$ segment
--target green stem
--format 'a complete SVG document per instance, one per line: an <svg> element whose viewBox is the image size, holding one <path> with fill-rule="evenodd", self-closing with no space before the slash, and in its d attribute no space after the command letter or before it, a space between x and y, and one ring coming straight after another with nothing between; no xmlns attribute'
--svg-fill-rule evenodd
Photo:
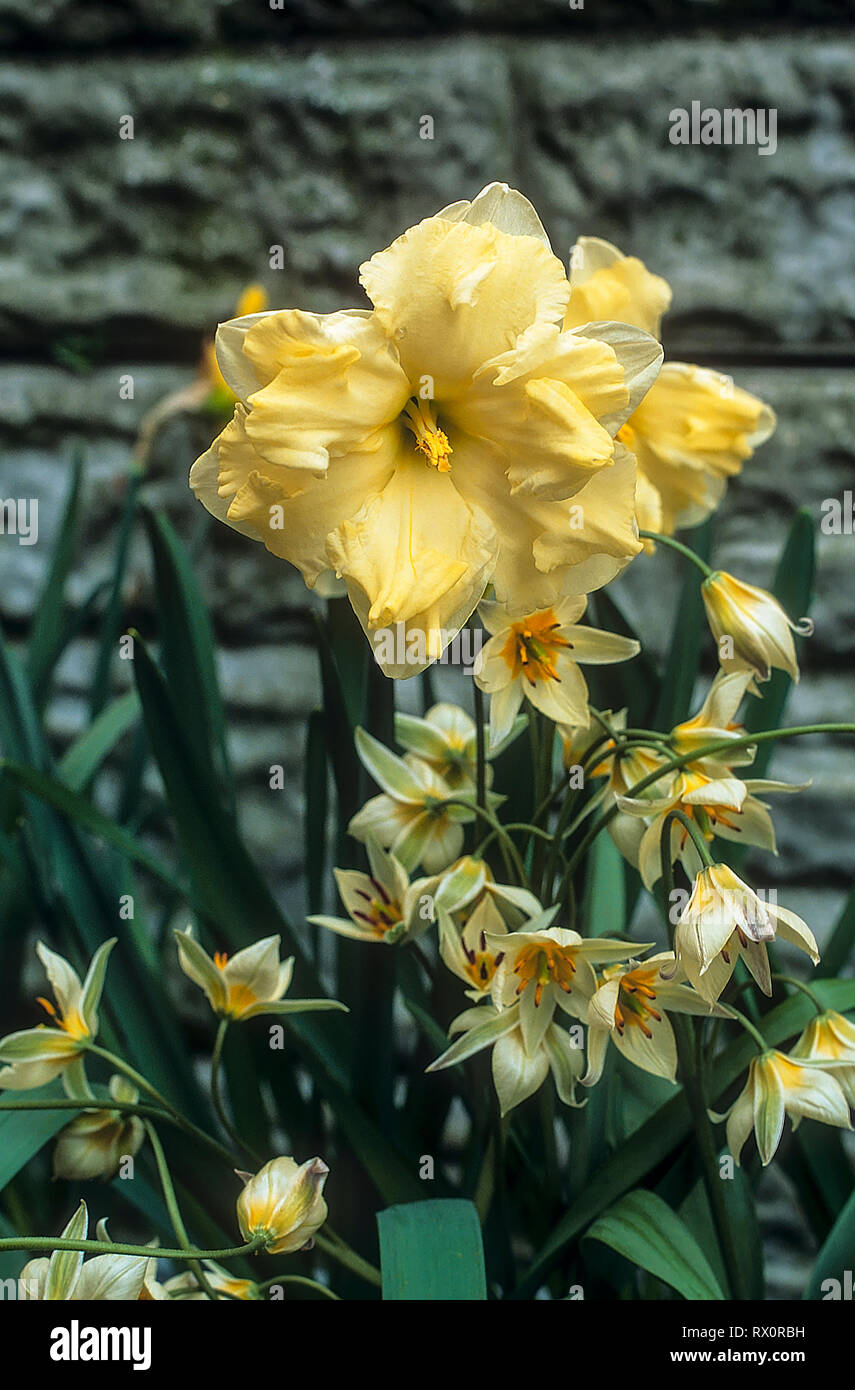
<svg viewBox="0 0 855 1390"><path fill-rule="evenodd" d="M772 974L772 979L788 985L804 993L811 1001L814 1005L818 1013L822 1014L826 1012L826 1006L822 1004L817 995L810 986L797 978L777 972Z"/></svg>
<svg viewBox="0 0 855 1390"><path fill-rule="evenodd" d="M141 1089L151 1095L181 1129L207 1146L232 1167L234 1159L233 1154L211 1136L185 1117L173 1106L138 1072L121 1058L90 1041L85 1041L85 1050L99 1057L127 1076Z"/></svg>
<svg viewBox="0 0 855 1390"><path fill-rule="evenodd" d="M669 771L678 770L692 762L701 760L721 751L732 750L782 738L795 737L816 734L855 733L855 724L815 724L759 732L728 740L717 740L690 752L674 757L643 778L627 791L627 798L635 798L648 787L661 780ZM569 861L569 869L575 868L597 836L618 813L619 807L616 800L594 823L580 842Z"/></svg>
<svg viewBox="0 0 855 1390"><path fill-rule="evenodd" d="M87 1239L75 1240L59 1237L14 1236L0 1238L0 1251L11 1250L35 1251L49 1253L56 1250L100 1254L114 1254L138 1256L146 1259L157 1258L166 1258L188 1262L203 1259L220 1261L252 1255L264 1246L264 1238L259 1236L249 1243L234 1247L210 1250L193 1250L192 1255L185 1250Z"/></svg>
<svg viewBox="0 0 855 1390"><path fill-rule="evenodd" d="M527 886L528 880L522 860L517 848L496 816L485 807L475 806L476 812L495 832L499 838L500 845L504 847L507 868L510 874L510 863L507 856L509 855L521 885ZM450 797L443 799L442 805L460 805L469 810L473 809L471 801L460 798Z"/></svg>
<svg viewBox="0 0 855 1390"><path fill-rule="evenodd" d="M669 536L646 530L639 530L639 537L652 540L674 550L689 560L708 578L713 572L712 568L698 555L691 548Z"/></svg>
<svg viewBox="0 0 855 1390"><path fill-rule="evenodd" d="M756 1042L761 1052L765 1053L770 1050L769 1044L752 1022L730 1004L725 1007L727 1007L730 1017L740 1024L752 1037Z"/></svg>
<svg viewBox="0 0 855 1390"><path fill-rule="evenodd" d="M326 1227L325 1233L317 1233L314 1238L316 1245L331 1258L361 1277L368 1283L376 1287L382 1287L382 1279L380 1271L354 1251L330 1228Z"/></svg>
<svg viewBox="0 0 855 1390"><path fill-rule="evenodd" d="M150 1121L146 1120L144 1123L154 1155L165 1203L175 1235L182 1249L192 1254L192 1246L187 1234L180 1211L174 1187L160 1139ZM189 1264L200 1286L210 1300L217 1301L217 1294L212 1288L199 1261L194 1258Z"/></svg>
<svg viewBox="0 0 855 1390"><path fill-rule="evenodd" d="M258 1291L265 1291L275 1286L288 1284L292 1284L310 1288L322 1294L328 1299L341 1302L338 1295L321 1283L305 1276L291 1275L282 1275L265 1281L255 1286Z"/></svg>
<svg viewBox="0 0 855 1390"><path fill-rule="evenodd" d="M223 1047L230 1019L222 1016L218 1027L211 1062L211 1091L213 1106L223 1128L235 1144L253 1159L259 1166L263 1161L263 1157L242 1139L228 1118L222 1099L220 1083L220 1069Z"/></svg>
<svg viewBox="0 0 855 1390"><path fill-rule="evenodd" d="M703 863L707 867L711 867L714 863L710 850L702 833L694 821L678 808L674 808L667 813L663 821L661 836L661 843L670 847L670 826L673 820L681 823L690 836Z"/></svg>

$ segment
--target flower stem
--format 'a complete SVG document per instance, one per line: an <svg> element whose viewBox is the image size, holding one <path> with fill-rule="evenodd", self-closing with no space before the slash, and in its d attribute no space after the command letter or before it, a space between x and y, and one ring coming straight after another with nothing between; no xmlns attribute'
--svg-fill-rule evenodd
<svg viewBox="0 0 855 1390"><path fill-rule="evenodd" d="M146 1259L157 1258L166 1258L188 1262L201 1259L226 1260L254 1254L264 1246L264 1236L258 1236L250 1243L222 1249L191 1251L162 1247L144 1246L91 1239L74 1240L61 1237L43 1236L17 1236L0 1238L0 1251L11 1250L39 1251L49 1253L56 1250L100 1254L114 1254L138 1256Z"/></svg>
<svg viewBox="0 0 855 1390"><path fill-rule="evenodd" d="M380 1271L354 1251L330 1228L326 1227L325 1233L317 1233L314 1238L316 1245L330 1257L362 1278L368 1283L376 1287L382 1287L382 1280Z"/></svg>
<svg viewBox="0 0 855 1390"><path fill-rule="evenodd" d="M232 1167L234 1159L234 1155L215 1139L184 1116L173 1106L138 1072L121 1058L90 1041L86 1041L84 1049L104 1060L127 1076L140 1088L152 1096L178 1126L204 1144Z"/></svg>
<svg viewBox="0 0 855 1390"><path fill-rule="evenodd" d="M478 808L486 809L486 756L484 722L485 713L483 691L473 679L474 699L474 713L476 728L476 797Z"/></svg>
<svg viewBox="0 0 855 1390"><path fill-rule="evenodd" d="M639 537L652 540L674 550L689 560L708 578L713 572L712 568L695 552L689 547L673 538L656 532L645 530L639 530Z"/></svg>
<svg viewBox="0 0 855 1390"><path fill-rule="evenodd" d="M310 1288L321 1294L329 1300L340 1301L339 1296L329 1288L317 1281L305 1276L293 1275L279 1275L254 1286L257 1291L266 1291L271 1288L280 1285L291 1284Z"/></svg>
<svg viewBox="0 0 855 1390"><path fill-rule="evenodd" d="M727 1005L729 1016L741 1025L752 1037L756 1042L761 1052L766 1052L770 1050L768 1041L762 1035L753 1023L743 1014L738 1010L734 1008L732 1004Z"/></svg>
<svg viewBox="0 0 855 1390"><path fill-rule="evenodd" d="M230 1020L226 1017L222 1017L218 1027L211 1062L211 1091L213 1106L223 1128L235 1144L251 1157L256 1163L261 1164L264 1160L256 1151L241 1138L227 1117L222 1100L220 1084L220 1067L223 1047Z"/></svg>
<svg viewBox="0 0 855 1390"><path fill-rule="evenodd" d="M839 724L806 725L749 734L736 739L718 740L668 760L629 789L625 795L629 798L635 798L648 787L661 780L667 773L725 750L732 750L782 738L805 736L814 734L855 733L855 724ZM616 800L597 820L589 829L574 851L569 861L571 871L582 858L601 830L605 828L618 813L619 808Z"/></svg>
<svg viewBox="0 0 855 1390"><path fill-rule="evenodd" d="M150 1121L146 1120L144 1123L154 1155L163 1194L167 1209L174 1232L180 1246L189 1254L193 1253L180 1211L174 1187L160 1139ZM210 1301L217 1301L217 1294L212 1288L200 1263L195 1259L191 1262L191 1268L200 1286Z"/></svg>
<svg viewBox="0 0 855 1390"><path fill-rule="evenodd" d="M826 1012L826 1007L819 999L817 995L810 986L797 978L777 972L772 974L772 979L791 986L805 994L811 1001L814 1005L818 1013L822 1014Z"/></svg>

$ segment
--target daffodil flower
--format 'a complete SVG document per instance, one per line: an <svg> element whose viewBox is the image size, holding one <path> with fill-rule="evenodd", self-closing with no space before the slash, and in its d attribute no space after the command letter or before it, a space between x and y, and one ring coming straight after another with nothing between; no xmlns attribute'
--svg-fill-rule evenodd
<svg viewBox="0 0 855 1390"><path fill-rule="evenodd" d="M390 850L408 872L421 863L428 874L438 873L459 857L463 843L463 824L474 820L475 810L457 803L462 799L475 803L473 789L455 792L429 764L411 756L405 761L360 728L356 732L355 741L360 760L383 791L371 799L350 820L348 832L366 844L369 834ZM446 804L453 798L456 804Z"/></svg>
<svg viewBox="0 0 855 1390"><path fill-rule="evenodd" d="M701 523L720 502L729 478L739 473L743 464L772 433L777 422L771 408L718 372L681 362L665 362L653 385L617 436L630 449L638 463L637 511L640 528L667 534ZM623 255L616 247L600 239L582 237L572 251L570 269L571 294L565 319L565 329L596 319L620 319L660 338L660 319L670 306L672 290L664 279L651 273L640 259Z"/></svg>
<svg viewBox="0 0 855 1390"><path fill-rule="evenodd" d="M609 1041L636 1067L673 1082L676 1078L677 1058L676 1040L668 1016L669 1012L709 1016L712 1012L724 1016L727 1010L710 1004L692 989L674 979L675 958L673 952L663 952L640 961L636 960L610 965L604 969L588 1006L588 1065L582 1084L590 1087L601 1078Z"/></svg>
<svg viewBox="0 0 855 1390"><path fill-rule="evenodd" d="M83 1252L56 1250L50 1256L34 1259L25 1264L19 1277L20 1296L25 1299L43 1301L136 1301L141 1297L149 1263L146 1257L117 1254L103 1254L84 1260ZM81 1201L77 1210L61 1233L61 1239L86 1240L88 1231L88 1213L85 1201ZM97 1233L99 1239L108 1240L105 1223L99 1222Z"/></svg>
<svg viewBox="0 0 855 1390"><path fill-rule="evenodd" d="M255 1175L241 1174L245 1184L237 1200L237 1218L242 1235L247 1242L263 1236L266 1251L271 1254L291 1253L311 1246L316 1233L327 1217L327 1206L322 1194L329 1169L321 1159L315 1157L299 1166L291 1156L281 1156L265 1164Z"/></svg>
<svg viewBox="0 0 855 1390"><path fill-rule="evenodd" d="M592 965L629 959L640 950L639 945L609 938L583 939L577 932L550 926L558 908L552 907L520 931L494 936L487 934L486 943L489 949L503 954L492 981L492 998L498 1008L503 1009L519 1005L519 1020L524 1043L531 1056L537 1050L553 1018L556 1008L580 1020L586 1020L589 1001L597 987Z"/></svg>
<svg viewBox="0 0 855 1390"><path fill-rule="evenodd" d="M487 1048L492 1049L491 1063L493 1080L503 1117L539 1089L551 1071L559 1098L567 1105L578 1106L575 1087L584 1069L583 1051L567 1031L554 1022L550 1022L533 1050L527 1047L523 1035L519 1003L500 1011L494 1004L485 1002L464 1011L451 1023L449 1034L462 1033L447 1050L426 1069L429 1074L452 1066Z"/></svg>
<svg viewBox="0 0 855 1390"><path fill-rule="evenodd" d="M850 1106L855 1107L855 1026L841 1014L829 1009L811 1020L791 1050L791 1058L828 1066L845 1095Z"/></svg>
<svg viewBox="0 0 855 1390"><path fill-rule="evenodd" d="M537 610L560 593L587 593L607 582L641 549L634 527L635 461L615 437L656 377L662 350L650 335L625 323L601 322L562 329L571 285L530 202L503 184L491 184L472 201L460 201L417 224L360 267L360 280L374 308L321 315L294 310L250 315L220 327L216 351L224 378L238 399L233 420L191 471L190 486L212 514L299 568L310 588L331 571L344 580L353 609L370 639L400 623L421 635L426 665L454 638L491 582L498 600ZM417 673L420 663L396 664L379 643L374 652L387 674L403 678Z"/></svg>
<svg viewBox="0 0 855 1390"><path fill-rule="evenodd" d="M778 936L807 953L815 966L820 961L815 938L803 920L791 911L763 901L726 864L707 866L697 875L692 893L676 925L674 947L678 962L692 986L710 1003L715 1003L728 983L740 955L762 991L769 996L772 992L767 944Z"/></svg>
<svg viewBox="0 0 855 1390"><path fill-rule="evenodd" d="M586 606L586 598L562 598L549 607L535 612L507 609L498 603L482 602L478 613L491 636L482 651L481 669L473 676L480 688L490 694L491 743L496 744L507 738L525 698L557 725L587 726L590 722L587 686L577 663L610 663L634 657L640 649L637 641L578 624Z"/></svg>
<svg viewBox="0 0 855 1390"><path fill-rule="evenodd" d="M809 1118L839 1128L851 1128L847 1099L835 1075L811 1064L804 1064L777 1050L771 1049L751 1059L746 1086L731 1107L724 1114L709 1113L715 1122L727 1120L727 1144L738 1165L744 1145L753 1128L763 1166L767 1166L776 1152L782 1135L785 1116L790 1115L794 1130L802 1118Z"/></svg>
<svg viewBox="0 0 855 1390"><path fill-rule="evenodd" d="M229 957L218 951L212 960L188 930L175 932L181 968L188 977L203 990L215 1014L233 1021L244 1021L263 1014L285 1014L327 1010L347 1010L339 1001L325 999L282 999L292 980L294 961L293 956L279 962L280 935L267 937Z"/></svg>
<svg viewBox="0 0 855 1390"><path fill-rule="evenodd" d="M813 622L807 617L795 622L790 619L781 606L768 592L745 583L722 571L716 571L703 580L701 591L711 630L718 647L720 665L724 671L746 671L762 683L769 679L773 668L783 669L797 684L799 673L792 632L808 637L813 631Z"/></svg>
<svg viewBox="0 0 855 1390"><path fill-rule="evenodd" d="M485 865L473 860L461 861L456 870L410 881L408 874L395 855L385 852L372 834L365 839L371 873L335 868L334 874L342 901L349 915L347 919L319 914L308 917L308 921L314 925L322 926L340 935L367 942L394 945L411 938L426 930L435 920L437 898L443 889L449 910L455 910L480 891L485 879Z"/></svg>
<svg viewBox="0 0 855 1390"><path fill-rule="evenodd" d="M94 1040L98 1031L98 1009L103 989L108 957L117 941L115 937L100 946L93 957L83 984L68 961L39 942L36 949L54 993L57 1005L44 998L38 1000L54 1023L10 1034L0 1041L0 1061L10 1064L0 1069L0 1088L27 1090L47 1083L80 1060L89 1040Z"/></svg>
<svg viewBox="0 0 855 1390"><path fill-rule="evenodd" d="M83 1085L77 1098L93 1100L93 1108L84 1110L62 1129L58 1137L53 1159L53 1171L56 1178L80 1181L98 1178L109 1179L116 1173L122 1159L136 1154L144 1142L145 1132L143 1122L138 1116L98 1103L82 1077ZM136 1103L139 1097L138 1089L125 1077L114 1073L109 1082L109 1094L115 1102Z"/></svg>
<svg viewBox="0 0 855 1390"><path fill-rule="evenodd" d="M614 791L622 817L636 817L636 835L629 834L624 821L619 848L639 870L645 886L650 890L661 875L661 841L667 816L675 809L694 821L708 842L716 837L777 852L774 828L767 806L756 794L799 792L807 785L733 775L733 767L752 763L757 748L750 746L693 761L669 777L665 790L659 782L648 788L644 796L634 799ZM699 713L673 729L669 740L676 754L684 754L714 742L739 738L745 730L734 722L736 711L752 679L750 672L736 672L718 674ZM701 867L700 856L686 827L675 820L670 827L670 862L680 860L689 876L694 877ZM638 765L633 770L646 776Z"/></svg>

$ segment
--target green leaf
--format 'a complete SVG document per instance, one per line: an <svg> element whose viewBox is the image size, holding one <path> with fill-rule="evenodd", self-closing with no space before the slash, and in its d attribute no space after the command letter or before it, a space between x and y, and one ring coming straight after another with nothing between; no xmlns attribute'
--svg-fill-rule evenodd
<svg viewBox="0 0 855 1390"><path fill-rule="evenodd" d="M103 710L68 749L58 765L58 770L61 780L74 791L83 792L105 759L138 719L140 715L139 699L135 691L129 691Z"/></svg>
<svg viewBox="0 0 855 1390"><path fill-rule="evenodd" d="M391 1207L379 1213L377 1218L380 1241L383 1300L430 1301L485 1301L487 1294L482 1238L477 1211L472 1202L456 1199L439 1199Z"/></svg>
<svg viewBox="0 0 855 1390"><path fill-rule="evenodd" d="M771 591L789 616L795 620L809 612L813 594L815 570L815 522L809 510L803 507L796 515L779 561ZM745 727L748 732L759 732L779 728L792 687L791 678L783 671L775 670L770 680L762 686L763 698L751 700L746 711ZM759 745L750 773L751 777L763 777L775 748L774 741Z"/></svg>
<svg viewBox="0 0 855 1390"><path fill-rule="evenodd" d="M71 480L56 545L54 546L46 580L34 614L26 659L26 670L35 697L39 703L44 696L49 676L65 644L65 588L79 536L81 483L83 470L82 456L78 453L74 458Z"/></svg>
<svg viewBox="0 0 855 1390"><path fill-rule="evenodd" d="M90 691L90 710L93 717L101 711L109 699L111 667L116 654L123 613L123 590L136 517L139 493L146 476L138 466L132 466L127 474L126 491L116 547L108 601L99 629L99 642Z"/></svg>
<svg viewBox="0 0 855 1390"><path fill-rule="evenodd" d="M0 1100L0 1191L4 1188L43 1146L59 1132L74 1116L67 1110L12 1110L9 1100ZM54 1099L64 1095L59 1081L26 1092L26 1100Z"/></svg>
<svg viewBox="0 0 855 1390"><path fill-rule="evenodd" d="M810 1300L820 1300L824 1298L823 1282L828 1279L835 1279L842 1285L848 1271L850 1279L855 1268L855 1191L853 1191L816 1259L804 1297Z"/></svg>
<svg viewBox="0 0 855 1390"><path fill-rule="evenodd" d="M662 1199L651 1192L640 1189L625 1195L589 1228L585 1238L601 1241L640 1268L649 1272L676 1290L687 1300L722 1300L724 1295L698 1243L680 1218Z"/></svg>
<svg viewBox="0 0 855 1390"><path fill-rule="evenodd" d="M316 710L310 713L307 725L304 764L304 838L308 907L310 915L320 913L323 907L323 888L326 863L326 849L328 800L327 739L324 711ZM312 939L317 943L317 935Z"/></svg>
<svg viewBox="0 0 855 1390"><path fill-rule="evenodd" d="M212 766L215 782L221 791L232 786L227 749L225 717L216 674L213 635L208 610L187 555L167 518L144 509L143 518L152 550L161 660L172 698L177 708L193 714L185 722L185 734L198 760Z"/></svg>
<svg viewBox="0 0 855 1390"><path fill-rule="evenodd" d="M622 936L626 930L626 895L624 861L608 832L604 831L597 836L587 858L582 912L587 936Z"/></svg>
<svg viewBox="0 0 855 1390"><path fill-rule="evenodd" d="M704 644L709 636L701 590L701 576L694 564L686 561L686 572L674 623L670 648L652 727L667 731L689 716ZM691 529L690 546L703 559L708 560L712 549L712 519L700 527Z"/></svg>
<svg viewBox="0 0 855 1390"><path fill-rule="evenodd" d="M822 967L831 977L841 974L847 965L855 947L855 888L852 889L843 910L834 927L828 942L824 949L822 959Z"/></svg>

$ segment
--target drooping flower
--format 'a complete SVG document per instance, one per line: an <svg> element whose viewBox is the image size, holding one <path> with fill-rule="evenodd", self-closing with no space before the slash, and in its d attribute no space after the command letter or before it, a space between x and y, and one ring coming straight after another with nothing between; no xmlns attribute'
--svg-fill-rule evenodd
<svg viewBox="0 0 855 1390"><path fill-rule="evenodd" d="M265 938L239 951L231 958L219 951L212 959L196 940L189 929L175 932L181 969L203 991L216 1015L236 1021L243 1021L264 1014L287 1014L311 1011L346 1010L346 1006L333 999L283 999L293 976L294 958L279 959L280 937L276 935Z"/></svg>
<svg viewBox="0 0 855 1390"><path fill-rule="evenodd" d="M703 580L701 590L711 630L717 644L720 665L726 671L746 671L762 683L769 679L773 668L783 669L797 684L799 671L792 635L793 631L804 637L813 633L813 623L808 617L793 622L770 593L736 579L726 572L716 571Z"/></svg>
<svg viewBox="0 0 855 1390"><path fill-rule="evenodd" d="M348 919L319 914L308 917L308 921L344 936L371 943L394 945L410 939L426 930L436 918L437 899L445 902L449 911L457 910L480 891L486 877L483 862L467 859L446 873L416 879L412 882L396 856L385 852L370 833L365 839L371 873L335 868L334 874L342 901L348 913ZM446 898L439 898L443 890Z"/></svg>
<svg viewBox="0 0 855 1390"><path fill-rule="evenodd" d="M453 204L416 225L360 267L360 280L374 308L319 315L292 310L252 315L221 326L216 346L223 376L238 398L234 419L191 471L191 487L212 514L300 568L308 587L332 572L343 578L353 607L370 640L400 623L425 635L426 661L440 656L492 582L498 600L536 609L563 593L586 593L609 581L641 547L634 532L635 462L615 437L656 377L662 351L651 335L621 322L561 328L571 287L530 202L504 184L492 184L473 200ZM404 678L420 670L419 663L397 664L376 647L387 674Z"/></svg>
<svg viewBox="0 0 855 1390"><path fill-rule="evenodd" d="M720 502L728 479L740 472L743 464L773 432L776 422L772 409L718 372L680 362L665 362L654 384L617 436L632 452L638 463L637 510L641 528L667 533L702 522ZM671 304L671 290L665 280L651 273L640 259L623 255L616 247L601 239L582 237L573 249L570 268L571 295L565 319L565 329L599 318L618 318L660 338L660 320Z"/></svg>
<svg viewBox="0 0 855 1390"><path fill-rule="evenodd" d="M245 1185L237 1200L237 1217L241 1233L247 1242L263 1235L265 1250L271 1254L291 1253L311 1246L315 1235L327 1218L327 1205L322 1194L329 1169L321 1159L315 1157L299 1166L291 1156L282 1156L268 1162L254 1175L244 1175Z"/></svg>
<svg viewBox="0 0 855 1390"><path fill-rule="evenodd" d="M479 687L490 694L491 744L505 740L525 698L556 724L586 726L590 721L587 686L577 663L610 663L634 657L640 649L637 641L579 624L586 606L585 597L561 599L548 608L535 612L506 608L490 601L480 604L479 615L491 636L483 648L481 669L474 677Z"/></svg>
<svg viewBox="0 0 855 1390"><path fill-rule="evenodd" d="M811 1020L791 1050L790 1056L795 1059L828 1065L835 1079L843 1091L850 1106L855 1107L855 1026L841 1014L832 1010L828 1010Z"/></svg>
<svg viewBox="0 0 855 1390"><path fill-rule="evenodd" d="M141 1296L149 1264L147 1257L118 1254L100 1254L85 1260L82 1251L55 1250L49 1257L42 1257L29 1261L19 1275L20 1298L39 1301L137 1301ZM86 1203L82 1201L61 1234L61 1239L86 1240L89 1219ZM105 1223L99 1222L97 1235L100 1240L108 1240Z"/></svg>
<svg viewBox="0 0 855 1390"><path fill-rule="evenodd" d="M202 1265L207 1283L219 1299L226 1301L259 1301L262 1296L256 1283L250 1279L236 1277L214 1261L204 1260ZM186 1270L167 1279L162 1283L153 1288L149 1285L148 1296L159 1300L172 1299L183 1301L208 1301L208 1295L192 1271Z"/></svg>
<svg viewBox="0 0 855 1390"><path fill-rule="evenodd" d="M767 944L778 936L807 953L815 966L820 961L816 941L804 921L793 912L761 899L726 864L707 866L697 875L692 893L676 925L674 947L678 962L693 987L710 1003L715 1003L728 983L740 955L762 991L769 996L772 992Z"/></svg>
<svg viewBox="0 0 855 1390"><path fill-rule="evenodd" d="M70 1180L108 1179L116 1173L123 1158L135 1156L145 1139L145 1128L139 1116L98 1103L85 1083L85 1092L79 1098L92 1098L93 1108L84 1110L60 1131L53 1157L53 1176ZM109 1090L115 1102L136 1103L139 1097L138 1089L125 1077L115 1073L110 1079Z"/></svg>
<svg viewBox="0 0 855 1390"><path fill-rule="evenodd" d="M776 1152L783 1130L785 1115L790 1115L794 1129L803 1117L839 1128L851 1128L847 1100L835 1075L810 1064L804 1065L778 1050L770 1049L752 1059L745 1088L726 1112L720 1115L710 1112L713 1119L719 1121L727 1120L727 1144L738 1165L744 1145L753 1128L763 1166L767 1166Z"/></svg>
<svg viewBox="0 0 855 1390"><path fill-rule="evenodd" d="M661 842L667 817L675 809L694 822L709 843L716 837L777 852L774 826L767 807L757 794L798 792L808 785L738 776L733 769L753 762L757 747L747 746L698 758L653 784L637 799L614 791L622 816L635 818L637 830L633 838L623 823L619 848L640 871L645 886L651 889L661 875ZM669 741L675 754L684 755L712 743L738 739L745 731L733 719L752 677L746 672L718 673L699 714L672 729ZM670 826L670 861L679 859L692 879L702 867L698 851L685 825L673 820Z"/></svg>
<svg viewBox="0 0 855 1390"><path fill-rule="evenodd" d="M673 1030L668 1017L669 1012L708 1016L712 1013L725 1014L725 1010L708 1002L689 987L673 978L674 953L663 952L640 961L636 960L605 966L588 1006L588 1067L581 1084L588 1086L595 1084L601 1077L609 1041L635 1066L673 1082L676 1078L677 1052Z"/></svg>
<svg viewBox="0 0 855 1390"><path fill-rule="evenodd" d="M55 1022L49 1026L44 1025L14 1033L0 1040L0 1061L10 1064L0 1069L0 1088L26 1090L43 1085L80 1061L88 1040L96 1038L98 1030L98 1009L103 989L108 958L117 940L112 938L100 946L93 957L83 984L68 961L39 942L36 949L54 993L57 1007L44 997L38 1001Z"/></svg>
<svg viewBox="0 0 855 1390"><path fill-rule="evenodd" d="M474 803L474 791L470 788L454 791L430 765L410 755L407 762L361 729L357 729L355 739L357 751L363 764L383 791L368 801L349 823L348 832L363 843L372 835L385 848L389 848L402 866L409 872L420 863L429 874L438 873L459 857L463 844L463 825L474 820L475 811L460 803L461 799Z"/></svg>
<svg viewBox="0 0 855 1390"><path fill-rule="evenodd" d="M425 1070L431 1073L452 1066L487 1048L492 1048L492 1074L502 1117L539 1089L551 1071L559 1098L567 1105L578 1106L575 1089L584 1069L583 1050L568 1031L551 1021L532 1050L526 1046L521 1025L519 1004L501 1011L489 1003L482 1003L465 1011L452 1022L448 1034L463 1034Z"/></svg>

